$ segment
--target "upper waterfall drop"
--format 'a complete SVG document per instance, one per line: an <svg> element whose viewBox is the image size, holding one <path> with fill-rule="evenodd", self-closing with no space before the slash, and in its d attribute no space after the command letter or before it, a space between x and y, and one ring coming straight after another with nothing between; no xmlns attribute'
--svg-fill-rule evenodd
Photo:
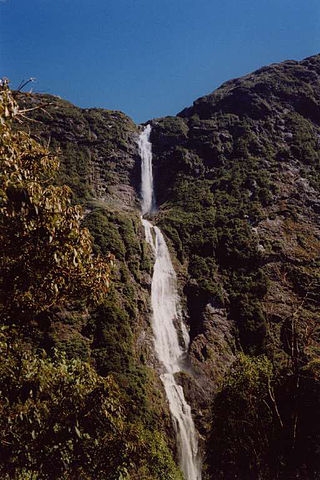
<svg viewBox="0 0 320 480"><path fill-rule="evenodd" d="M185 480L201 480L201 464L198 453L198 437L193 421L190 407L185 399L183 389L176 381L174 374L180 372L189 346L189 336L180 311L180 301L177 290L176 275L170 257L169 251L162 233L158 227L154 226L147 220L142 218L146 239L154 252L155 260L151 288L152 324L155 352L162 365L162 373L160 377L166 393L176 435L180 467L184 475ZM141 158L141 179L142 214L151 213L154 207L154 195L152 171L152 146L149 140L152 126L148 125L141 134L139 138L139 150Z"/></svg>
<svg viewBox="0 0 320 480"><path fill-rule="evenodd" d="M149 140L151 131L151 126L152 125L148 124L140 135L138 141L139 151L140 155L143 160L141 164L141 203L142 215L149 213L153 210L154 204L154 191L153 184L152 161L152 145Z"/></svg>

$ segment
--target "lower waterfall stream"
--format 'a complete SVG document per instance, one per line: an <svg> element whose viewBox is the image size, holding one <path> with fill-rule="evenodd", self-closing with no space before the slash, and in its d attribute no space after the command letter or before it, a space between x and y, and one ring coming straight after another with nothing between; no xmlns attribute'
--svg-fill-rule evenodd
<svg viewBox="0 0 320 480"><path fill-rule="evenodd" d="M198 454L198 443L197 434L191 414L191 409L185 399L182 387L176 383L174 374L183 370L183 364L189 344L189 336L185 325L182 320L179 305L176 276L165 240L159 228L153 225L148 220L141 218L145 231L146 241L151 245L155 258L151 288L152 324L155 351L158 359L162 365L161 380L164 386L176 435L179 461L185 480L201 480L201 464ZM142 215L152 212L154 205L154 195L152 169L152 147L149 139L152 126L148 125L139 137L139 150L141 158L141 177Z"/></svg>

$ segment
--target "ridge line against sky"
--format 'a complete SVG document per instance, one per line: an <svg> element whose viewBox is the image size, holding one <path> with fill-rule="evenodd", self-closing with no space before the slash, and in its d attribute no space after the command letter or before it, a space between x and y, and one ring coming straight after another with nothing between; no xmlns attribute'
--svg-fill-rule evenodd
<svg viewBox="0 0 320 480"><path fill-rule="evenodd" d="M81 107L98 107L123 111L139 123L161 116L173 115L192 103L195 99L211 92L225 81L251 72L265 65L290 59L299 60L317 53L320 43L320 0L263 0L257 1L243 0L112 0L0 0L0 75L8 77L14 89L23 80L34 76L37 80L33 90L60 96Z"/></svg>

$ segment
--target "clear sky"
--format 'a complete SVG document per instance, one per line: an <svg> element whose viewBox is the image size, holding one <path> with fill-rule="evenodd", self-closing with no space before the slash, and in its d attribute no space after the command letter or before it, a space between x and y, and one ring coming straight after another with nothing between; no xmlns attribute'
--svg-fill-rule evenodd
<svg viewBox="0 0 320 480"><path fill-rule="evenodd" d="M36 77L37 81L33 86L34 91L45 92L58 95L81 107L98 107L121 110L139 123L155 117L175 114L199 97L212 91L225 81L243 75L264 65L288 59L298 60L320 52L320 0L0 0L0 76L8 76L14 89L25 78Z"/></svg>

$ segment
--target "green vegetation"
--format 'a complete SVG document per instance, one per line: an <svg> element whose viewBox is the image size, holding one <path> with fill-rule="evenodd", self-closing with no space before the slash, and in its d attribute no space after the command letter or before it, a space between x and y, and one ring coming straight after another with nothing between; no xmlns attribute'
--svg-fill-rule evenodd
<svg viewBox="0 0 320 480"><path fill-rule="evenodd" d="M319 248L317 218L319 211L319 87L316 78L319 72L319 56L301 62L270 66L246 77L228 82L212 94L201 98L179 114L180 122L166 118L158 120L153 125L152 136L158 201L161 205L156 219L170 240L181 266L181 274L190 322L196 360L204 356L205 368L215 370L214 361L219 362L223 352L216 353L213 362L203 353L212 346L209 341L204 347L204 337L212 335L207 305L213 307L212 322L215 329L220 309L224 309L231 329L236 326L235 337L240 354L230 368L227 378L214 378L219 390L213 399L211 435L207 447L208 478L233 478L259 480L298 478L312 480L319 477L319 428L314 425L318 422L319 390L318 364L319 356Z"/></svg>
<svg viewBox="0 0 320 480"><path fill-rule="evenodd" d="M269 66L241 79L232 80L175 116L152 121L153 165L158 210L154 219L169 240L186 316L190 319L190 360L199 379L189 374L180 375L202 433L206 437L204 479L275 480L301 479L314 480L319 477L320 412L319 367L319 155L319 56L304 61ZM5 279L1 293L2 337L1 371L2 451L11 462L1 462L1 475L6 479L66 478L147 480L182 479L173 459L173 433L160 384L153 367L152 347L149 335L151 252L144 240L134 189L138 192L140 179L136 141L138 128L122 113L96 109L82 110L56 97L15 93L17 99L33 118L33 123L23 121L11 96L3 97L9 108L2 108L1 177L6 186L1 191L1 238ZM101 290L95 273L103 264L108 281ZM10 112L23 122L10 124ZM61 167L57 171L56 150L60 150ZM84 218L74 202L85 206ZM50 475L52 457L56 471ZM49 145L51 154L38 143Z"/></svg>
<svg viewBox="0 0 320 480"><path fill-rule="evenodd" d="M0 121L1 185L0 235L2 272L0 356L1 370L0 391L1 431L0 466L1 478L9 480L48 479L183 480L163 432L163 422L158 418L162 413L162 399L156 390L153 371L138 362L134 336L139 328L132 319L138 317L137 303L147 306L136 286L145 268L150 268L147 251L137 238L141 227L137 215L127 216L92 206L84 221L81 207L72 204L70 188L52 183L57 180L58 160L54 155L23 131L13 126L13 122L24 118L13 98L6 82L1 85ZM78 190L72 155L69 151L70 164L66 170L77 195L90 190ZM86 174L85 161L80 157L77 173L81 177ZM154 407L152 398L157 396L159 401ZM83 222L92 230L92 237Z"/></svg>
<svg viewBox="0 0 320 480"><path fill-rule="evenodd" d="M76 359L68 360L60 353L56 352L53 358L38 355L35 351L26 349L24 342L18 338L9 338L5 330L1 335L1 376L0 387L1 435L0 466L1 477L5 479L84 479L109 479L181 480L181 476L174 462L162 435L156 431L152 433L146 430L142 424L136 421L132 423L129 418L130 409L113 378L99 376L90 364Z"/></svg>
<svg viewBox="0 0 320 480"><path fill-rule="evenodd" d="M2 164L0 173L1 185L1 208L0 227L2 280L1 289L1 316L9 322L28 319L58 304L80 297L98 302L104 298L109 287L111 261L92 257L92 243L89 231L81 226L82 212L80 206L71 206L71 191L66 187L52 186L52 178L58 167L57 159L23 132L13 132L11 123L19 115L19 111L5 82L1 88L1 104L0 108L1 130L0 151Z"/></svg>
<svg viewBox="0 0 320 480"><path fill-rule="evenodd" d="M15 97L21 107L28 111L28 115L32 118L32 136L49 147L52 152L59 152L60 166L59 173L56 177L56 182L61 185L67 185L71 188L74 200L82 205L94 197L108 191L109 187L120 182L126 183L134 175L129 171L135 168L129 155L132 149L130 145L129 138L136 129L135 124L126 116L120 112L98 109L80 109L68 102L57 97L46 95L31 95L15 92ZM30 122L24 122L16 128L30 132Z"/></svg>
<svg viewBox="0 0 320 480"><path fill-rule="evenodd" d="M261 479L266 480L295 478L313 479L317 478L320 458L318 448L320 435L318 427L320 390L319 385L319 350L315 346L317 334L312 334L312 338L304 336L292 317L286 327L286 337L289 359L274 364L265 356L250 357L240 354L232 366L213 402L211 435L207 445L207 461L212 478L223 479L227 471L230 478Z"/></svg>
<svg viewBox="0 0 320 480"><path fill-rule="evenodd" d="M269 173L261 167L261 161L247 154L247 158L241 157L242 147L236 144L234 148L234 159L231 167L217 167L213 179L210 172L190 175L179 170L167 195L170 199L159 212L159 224L172 241L179 260L188 263L189 282L186 287L189 298L193 298L189 304L189 310L196 315L196 319L191 318L191 327L193 320L199 329L199 311L207 302L227 306L230 314L237 322L241 344L246 351L261 352L266 337L266 321L260 303L267 290L267 281L261 270L263 256L252 228L264 215L263 210L271 201L273 188ZM171 151L162 153L162 162Z"/></svg>
<svg viewBox="0 0 320 480"><path fill-rule="evenodd" d="M271 438L280 427L277 408L274 398L274 375L272 365L265 356L251 358L241 354L233 364L221 390L215 398L213 408L213 421L211 437L208 443L208 460L211 470L212 478L222 479L226 470L231 478L276 478L269 475L271 472L265 471L263 477L260 476L260 472L269 466L270 447ZM215 442L215 438L220 438L219 442ZM274 465L275 471L278 465Z"/></svg>

